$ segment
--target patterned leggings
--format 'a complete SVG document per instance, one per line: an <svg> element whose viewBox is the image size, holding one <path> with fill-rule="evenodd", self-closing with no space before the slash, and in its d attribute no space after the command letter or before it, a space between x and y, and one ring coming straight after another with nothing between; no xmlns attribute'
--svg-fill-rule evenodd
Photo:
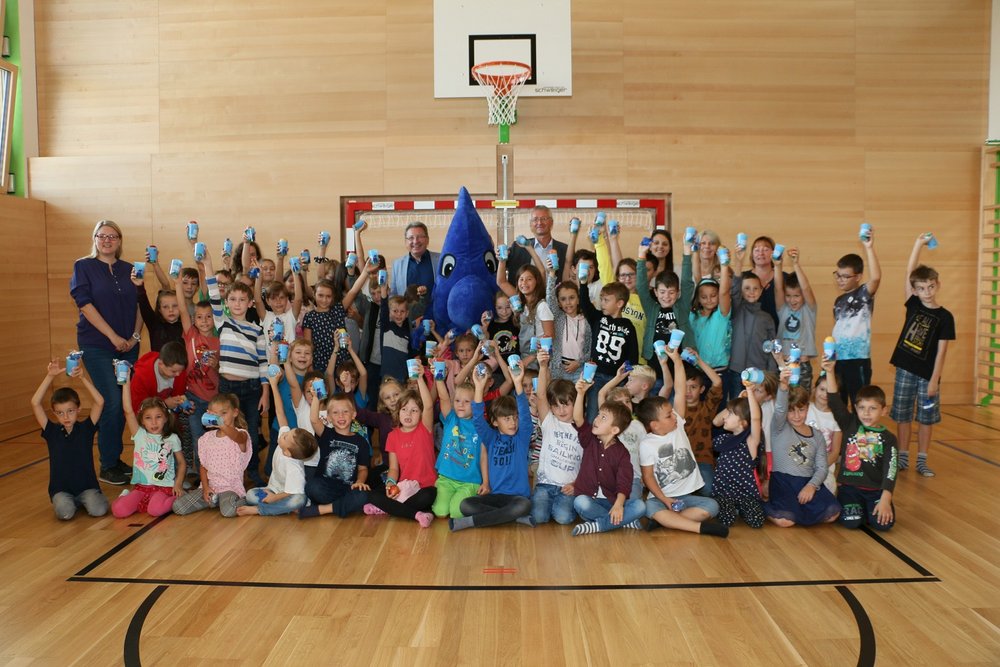
<svg viewBox="0 0 1000 667"><path fill-rule="evenodd" d="M738 516L742 516L745 523L752 528L761 528L765 522L765 517L763 505L760 499L751 497L733 498L722 496L716 496L715 500L719 503L720 510L716 517L717 521L726 526L733 526Z"/></svg>

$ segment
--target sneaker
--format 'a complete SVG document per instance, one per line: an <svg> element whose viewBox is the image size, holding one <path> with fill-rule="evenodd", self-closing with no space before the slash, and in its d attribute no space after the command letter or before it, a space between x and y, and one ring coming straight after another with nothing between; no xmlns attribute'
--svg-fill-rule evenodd
<svg viewBox="0 0 1000 667"><path fill-rule="evenodd" d="M132 468L127 464L119 459L113 467L114 468L127 475L131 476L132 472Z"/></svg>
<svg viewBox="0 0 1000 667"><path fill-rule="evenodd" d="M130 482L130 475L127 475L115 467L110 468L104 468L100 470L99 480L109 484L122 486Z"/></svg>

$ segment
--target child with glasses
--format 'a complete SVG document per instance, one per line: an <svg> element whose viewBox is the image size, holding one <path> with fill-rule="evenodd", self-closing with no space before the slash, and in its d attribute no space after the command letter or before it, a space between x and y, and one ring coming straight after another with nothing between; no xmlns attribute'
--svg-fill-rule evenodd
<svg viewBox="0 0 1000 667"><path fill-rule="evenodd" d="M874 233L870 231L861 242L865 248L870 269L868 282L863 282L864 261L859 255L852 253L844 256L839 260L834 275L837 287L842 293L835 301L833 310L834 324L832 335L836 341L836 356L840 385L840 396L844 403L850 402L853 407L859 389L871 383L871 321L874 305L874 297L879 287L881 272L874 246Z"/></svg>

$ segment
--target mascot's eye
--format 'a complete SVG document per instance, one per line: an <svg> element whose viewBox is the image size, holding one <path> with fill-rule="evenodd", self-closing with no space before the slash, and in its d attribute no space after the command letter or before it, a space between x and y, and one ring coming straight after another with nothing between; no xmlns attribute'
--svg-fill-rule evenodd
<svg viewBox="0 0 1000 667"><path fill-rule="evenodd" d="M497 271L497 261L493 250L488 250L484 255L484 262L486 267L488 271L491 275L495 275Z"/></svg>
<svg viewBox="0 0 1000 667"><path fill-rule="evenodd" d="M439 270L441 276L447 278L454 271L457 262L454 256L450 254L440 257Z"/></svg>

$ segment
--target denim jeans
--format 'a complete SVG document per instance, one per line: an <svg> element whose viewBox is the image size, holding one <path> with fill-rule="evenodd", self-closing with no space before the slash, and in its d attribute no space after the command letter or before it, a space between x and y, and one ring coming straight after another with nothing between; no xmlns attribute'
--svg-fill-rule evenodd
<svg viewBox="0 0 1000 667"><path fill-rule="evenodd" d="M194 447L194 467L192 472L197 472L199 468L198 445L200 438L206 431L201 421L202 416L207 412L208 402L190 393L186 397L193 402L195 407L193 413L187 416L188 426Z"/></svg>
<svg viewBox="0 0 1000 667"><path fill-rule="evenodd" d="M125 420L122 403L122 388L117 382L113 363L114 359L126 360L133 364L137 361L139 349L137 345L128 352L122 353L99 347L82 346L84 365L95 387L104 399L105 403L98 424L98 445L101 470L113 467L120 459L123 449L122 436L125 426Z"/></svg>
<svg viewBox="0 0 1000 667"><path fill-rule="evenodd" d="M637 520L645 514L645 504L642 500L634 499L625 500L622 519L617 525L612 523L610 516L610 511L613 505L612 501L606 498L594 498L590 496L578 495L574 501L574 508L585 520L597 523L601 533L621 528L625 525Z"/></svg>
<svg viewBox="0 0 1000 667"><path fill-rule="evenodd" d="M306 504L306 494L292 494L272 503L264 503L263 500L267 495L268 491L266 488L253 488L247 491L246 499L247 504L257 506L260 514L266 516L270 516L288 514L298 510Z"/></svg>
<svg viewBox="0 0 1000 667"><path fill-rule="evenodd" d="M241 381L233 381L220 376L219 393L230 393L235 394L239 402L239 408L247 424L247 428L253 447L253 454L248 462L247 469L251 475L251 479L259 479L259 464L258 453L261 447L260 438L260 418L258 407L262 392L262 386L258 379L253 379Z"/></svg>
<svg viewBox="0 0 1000 667"><path fill-rule="evenodd" d="M576 517L576 513L574 509L574 497L563 493L560 486L549 484L536 484L531 499L531 515L536 524L547 523L551 517L559 524L566 525L573 523Z"/></svg>
<svg viewBox="0 0 1000 667"><path fill-rule="evenodd" d="M695 508L704 510L709 513L710 517L715 517L719 512L719 505L716 499L690 494L688 495L673 496L674 500L682 500L685 505L685 509ZM647 499L646 504L646 516L652 518L657 512L665 510L673 511L667 507L658 499L651 494Z"/></svg>

